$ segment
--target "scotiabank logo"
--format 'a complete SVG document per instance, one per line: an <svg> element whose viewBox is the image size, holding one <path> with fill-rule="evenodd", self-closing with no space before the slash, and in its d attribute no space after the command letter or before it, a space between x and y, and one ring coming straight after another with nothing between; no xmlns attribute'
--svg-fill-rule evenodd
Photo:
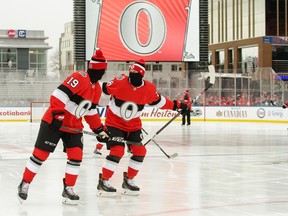
<svg viewBox="0 0 288 216"><path fill-rule="evenodd" d="M100 47L108 60L113 60L128 61L144 57L146 61L199 61L199 0L151 0L147 1L137 0L125 0L117 1L117 5L114 0L108 0L96 1L86 0L86 59L90 59L96 48Z"/></svg>
<svg viewBox="0 0 288 216"><path fill-rule="evenodd" d="M16 34L15 30L8 30L7 34L9 38L14 38Z"/></svg>

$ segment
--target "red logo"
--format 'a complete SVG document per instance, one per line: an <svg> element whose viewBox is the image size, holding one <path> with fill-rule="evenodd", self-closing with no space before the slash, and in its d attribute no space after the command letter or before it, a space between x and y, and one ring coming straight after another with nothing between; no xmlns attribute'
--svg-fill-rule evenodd
<svg viewBox="0 0 288 216"><path fill-rule="evenodd" d="M14 38L16 34L15 30L8 30L7 34L9 38Z"/></svg>

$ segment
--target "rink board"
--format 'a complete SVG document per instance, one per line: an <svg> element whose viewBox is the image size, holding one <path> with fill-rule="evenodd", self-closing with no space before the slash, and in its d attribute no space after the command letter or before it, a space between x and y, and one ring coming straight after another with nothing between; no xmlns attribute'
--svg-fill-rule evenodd
<svg viewBox="0 0 288 216"><path fill-rule="evenodd" d="M194 107L191 112L191 121L214 121L255 122L263 122L284 123L288 123L288 110L284 109L280 107L232 107L228 106L222 107L214 106L216 107ZM0 107L0 121L24 121L22 122L30 121L31 112L29 107ZM177 112L169 110L163 110L156 108L149 107L145 107L141 117L143 121L167 121L177 114ZM106 107L99 107L98 112L102 120L104 120L106 113ZM39 117L35 121L40 120L44 112L43 108L35 108L37 113L37 109L39 109ZM181 121L181 116L180 115L175 121Z"/></svg>

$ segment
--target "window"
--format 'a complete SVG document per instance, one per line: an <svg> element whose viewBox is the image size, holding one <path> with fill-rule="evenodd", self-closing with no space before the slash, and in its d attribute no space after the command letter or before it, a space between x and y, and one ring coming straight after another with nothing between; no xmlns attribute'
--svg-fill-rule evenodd
<svg viewBox="0 0 288 216"><path fill-rule="evenodd" d="M162 64L155 64L151 67L154 69L152 70L158 72L156 71L161 72L162 72Z"/></svg>
<svg viewBox="0 0 288 216"><path fill-rule="evenodd" d="M34 49L30 49L29 52L30 62L30 66L29 64L30 69L39 69L38 72L40 70L44 72L47 68L47 54L45 50L38 49L40 50Z"/></svg>
<svg viewBox="0 0 288 216"><path fill-rule="evenodd" d="M124 71L124 64L118 64L118 71Z"/></svg>
<svg viewBox="0 0 288 216"><path fill-rule="evenodd" d="M16 70L17 66L17 61L16 63L17 57L17 50L14 48L4 48L0 49L0 66L1 70L5 71ZM8 62L11 62L9 65ZM10 66L12 67L9 67Z"/></svg>
<svg viewBox="0 0 288 216"><path fill-rule="evenodd" d="M258 46L253 46L255 47L244 47L240 49L241 55L241 60L239 63L239 68L243 69L240 71L243 73L255 72L255 68L258 67Z"/></svg>
<svg viewBox="0 0 288 216"><path fill-rule="evenodd" d="M234 59L234 50L233 49L229 49L228 52L228 69L233 69Z"/></svg>
<svg viewBox="0 0 288 216"><path fill-rule="evenodd" d="M172 64L171 67L171 71L173 72L178 71L178 65L176 65Z"/></svg>
<svg viewBox="0 0 288 216"><path fill-rule="evenodd" d="M265 8L266 14L266 35L269 36L277 35L277 0L266 0L266 10Z"/></svg>
<svg viewBox="0 0 288 216"><path fill-rule="evenodd" d="M217 70L222 69L223 71L224 67L224 50L220 50L222 51L216 51L216 68Z"/></svg>
<svg viewBox="0 0 288 216"><path fill-rule="evenodd" d="M146 64L145 67L146 72L147 71L151 71L151 65L150 64Z"/></svg>

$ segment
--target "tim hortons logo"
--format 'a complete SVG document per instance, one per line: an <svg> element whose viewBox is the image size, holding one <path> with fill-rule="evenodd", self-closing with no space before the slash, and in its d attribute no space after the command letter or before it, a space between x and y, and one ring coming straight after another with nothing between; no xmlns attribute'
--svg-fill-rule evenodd
<svg viewBox="0 0 288 216"><path fill-rule="evenodd" d="M9 38L14 38L16 34L15 30L8 30L7 34Z"/></svg>

